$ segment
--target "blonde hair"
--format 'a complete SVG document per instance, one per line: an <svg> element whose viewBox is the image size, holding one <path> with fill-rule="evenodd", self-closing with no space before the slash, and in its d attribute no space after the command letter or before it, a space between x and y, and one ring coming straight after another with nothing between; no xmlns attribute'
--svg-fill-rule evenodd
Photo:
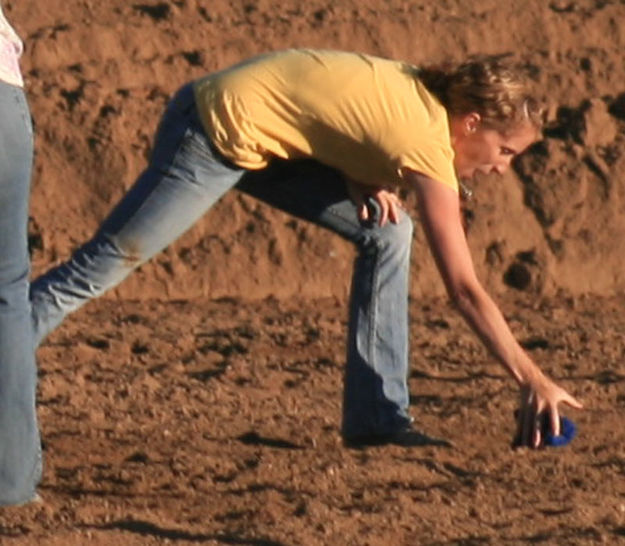
<svg viewBox="0 0 625 546"><path fill-rule="evenodd" d="M456 66L440 68L418 68L415 74L431 92L436 95L451 116L462 115L475 112L480 115L485 126L504 132L510 131L526 123L531 124L537 132L541 131L543 123L543 109L531 93L528 79L519 71L504 63L501 56L477 57Z"/></svg>

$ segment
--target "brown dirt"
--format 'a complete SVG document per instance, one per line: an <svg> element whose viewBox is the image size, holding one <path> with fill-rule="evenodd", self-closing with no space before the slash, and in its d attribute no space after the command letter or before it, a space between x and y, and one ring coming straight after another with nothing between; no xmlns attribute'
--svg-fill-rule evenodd
<svg viewBox="0 0 625 546"><path fill-rule="evenodd" d="M550 111L546 139L523 156L504 180L484 179L475 188L469 237L480 277L501 304L515 333L543 367L586 403L586 411L570 413L580 427L579 437L567 449L510 450L516 392L512 382L485 352L447 303L421 232L416 230L411 310L413 414L426 433L452 441L451 448L345 450L338 435L345 328L345 301L353 251L336 238L232 192L205 219L111 294L71 317L40 349L40 416L47 463L41 489L44 504L0 511L0 544L69 546L178 544L311 545L625 544L624 357L624 196L621 181L625 165L625 2L613 0L441 1L315 0L304 5L294 0L189 0L140 2L75 0L4 0L5 10L27 42L23 65L36 126L37 151L32 202L31 239L35 274L64 257L92 231L144 165L154 128L167 97L183 82L258 52L293 46L343 48L420 62L462 58L471 53L503 53L529 69Z"/></svg>

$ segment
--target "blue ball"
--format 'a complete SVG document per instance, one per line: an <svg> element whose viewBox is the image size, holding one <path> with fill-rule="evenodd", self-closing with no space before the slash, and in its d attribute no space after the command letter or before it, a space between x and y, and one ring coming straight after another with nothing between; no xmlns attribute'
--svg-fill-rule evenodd
<svg viewBox="0 0 625 546"><path fill-rule="evenodd" d="M568 445L576 435L577 431L577 428L573 421L565 417L560 417L560 435L556 436L553 435L550 429L549 420L547 419L543 420L542 435L542 445L550 447L562 447Z"/></svg>

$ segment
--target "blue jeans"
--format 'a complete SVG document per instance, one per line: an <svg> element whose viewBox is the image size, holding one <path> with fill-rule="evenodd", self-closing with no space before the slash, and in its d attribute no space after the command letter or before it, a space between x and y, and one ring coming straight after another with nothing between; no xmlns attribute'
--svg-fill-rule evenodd
<svg viewBox="0 0 625 546"><path fill-rule="evenodd" d="M33 136L29 109L22 89L0 81L0 376L0 505L20 504L33 498L41 473L41 459L40 442L35 405L36 372L31 323L31 308L28 295L30 264L27 243L27 229L31 173L33 154Z"/></svg>
<svg viewBox="0 0 625 546"><path fill-rule="evenodd" d="M408 216L402 213L401 222L380 227L373 222L364 224L358 220L355 207L349 199L343 178L338 172L311 160L277 161L261 171L247 171L230 164L217 153L207 138L197 114L191 86L187 85L172 99L160 123L151 160L147 168L90 241L76 251L70 260L35 280L31 288L35 339L37 344L72 311L116 285L135 268L168 245L191 226L226 192L234 187L283 210L331 230L354 243L358 250L352 285L342 433L346 436L391 432L408 423L408 325L407 306L409 261L412 238L412 224Z"/></svg>

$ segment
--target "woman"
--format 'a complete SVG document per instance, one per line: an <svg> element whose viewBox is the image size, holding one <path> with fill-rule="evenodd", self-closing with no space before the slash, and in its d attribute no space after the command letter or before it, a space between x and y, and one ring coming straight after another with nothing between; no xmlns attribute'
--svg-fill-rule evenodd
<svg viewBox="0 0 625 546"><path fill-rule="evenodd" d="M36 342L59 324L66 314L119 283L128 273L183 233L233 186L282 209L328 228L354 243L358 251L352 282L342 432L348 445L391 443L410 444L424 439L412 430L408 407L408 280L412 225L391 188L402 186L417 191L422 220L447 289L465 318L495 356L519 383L522 393L518 443L540 446L539 414L547 412L558 434L558 403L563 402L580 408L579 402L544 376L518 345L497 308L476 279L460 220L457 178L472 178L476 172L505 171L512 158L537 138L540 126L537 109L519 78L493 61L469 63L447 73L417 70L407 64L365 55L335 51L289 50L257 57L183 87L170 102L159 128L149 166L90 241L74 253L73 258L35 281L31 292Z"/></svg>
<svg viewBox="0 0 625 546"><path fill-rule="evenodd" d="M35 488L40 478L41 468L40 444L35 405L36 374L28 293L30 266L27 245L27 226L31 171L33 155L33 138L31 121L18 62L22 49L22 43L6 19L0 6L0 230L0 505L22 504L35 498Z"/></svg>

